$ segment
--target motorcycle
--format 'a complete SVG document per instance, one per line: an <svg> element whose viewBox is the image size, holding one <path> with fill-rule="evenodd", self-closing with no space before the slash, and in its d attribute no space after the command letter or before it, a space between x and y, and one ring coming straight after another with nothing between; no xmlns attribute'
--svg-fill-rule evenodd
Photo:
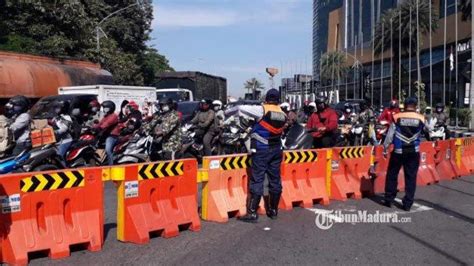
<svg viewBox="0 0 474 266"><path fill-rule="evenodd" d="M296 123L289 128L287 132L282 139L282 143L283 149L288 150L311 149L313 145L313 138L310 133L315 131L316 129L309 130L300 124Z"/></svg>
<svg viewBox="0 0 474 266"><path fill-rule="evenodd" d="M74 142L66 155L66 163L70 168L81 167L93 166L97 165L100 161L100 156L96 153L97 147L97 142L98 138L94 134L90 128L84 127L81 131L81 135L78 141Z"/></svg>
<svg viewBox="0 0 474 266"><path fill-rule="evenodd" d="M364 146L366 141L364 131L365 133L364 126L358 123L354 125L353 125L351 129L351 133L353 140L352 146Z"/></svg>
<svg viewBox="0 0 474 266"><path fill-rule="evenodd" d="M56 170L66 168L57 154L57 151L53 144L49 144L42 147L36 148L30 150L26 150L16 156L13 156L0 160L0 174L5 174L13 172L30 172L41 171Z"/></svg>
<svg viewBox="0 0 474 266"><path fill-rule="evenodd" d="M224 122L224 127L220 135L217 140L219 143L217 150L217 154L220 155L240 153L247 153L250 148L250 135L249 137L250 127L244 126L248 124L241 120L245 118L241 118L239 123L235 121L234 117L231 117Z"/></svg>
<svg viewBox="0 0 474 266"><path fill-rule="evenodd" d="M119 140L119 144L114 148L114 152L115 156L114 161L115 164L124 164L139 163L148 161L150 155L153 142L153 136L146 134L142 130L138 130L129 136L125 136Z"/></svg>
<svg viewBox="0 0 474 266"><path fill-rule="evenodd" d="M446 135L445 128L444 126L438 123L436 118L431 118L428 122L427 127L429 130L428 137L429 135L429 141L445 140L446 139Z"/></svg>
<svg viewBox="0 0 474 266"><path fill-rule="evenodd" d="M385 140L385 138L388 132L388 130L390 126L389 122L385 120L382 120L376 125L375 129L376 133L376 137L378 144L382 144Z"/></svg>
<svg viewBox="0 0 474 266"><path fill-rule="evenodd" d="M196 135L195 128L191 123L190 125L189 123L184 125L181 129L182 133L182 147L180 152L183 156L183 158L195 158L199 161L201 161L203 156L204 156L204 147L202 143L197 143L196 140Z"/></svg>

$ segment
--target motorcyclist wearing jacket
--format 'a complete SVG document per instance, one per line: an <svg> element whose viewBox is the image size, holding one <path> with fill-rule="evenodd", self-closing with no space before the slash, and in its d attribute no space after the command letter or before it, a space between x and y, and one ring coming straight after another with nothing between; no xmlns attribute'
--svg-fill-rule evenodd
<svg viewBox="0 0 474 266"><path fill-rule="evenodd" d="M22 96L16 96L11 98L5 106L5 116L13 121L9 127L10 132L12 132L15 145L13 149L12 154L14 156L18 155L25 150L30 149L32 147L30 135L31 129L31 117L28 112L30 101L26 97Z"/></svg>
<svg viewBox="0 0 474 266"><path fill-rule="evenodd" d="M72 118L69 114L69 102L60 100L53 102L52 107L54 116L48 123L53 129L55 134L56 140L58 147L57 153L61 158L65 159L66 154L70 147L72 143L73 139L71 133L73 122Z"/></svg>
<svg viewBox="0 0 474 266"><path fill-rule="evenodd" d="M172 160L176 159L177 152L181 149L182 142L181 140L180 119L177 110L174 108L176 107L175 102L171 99L165 99L160 102L160 106L161 112L159 116L160 121L157 121L155 125L153 130L156 137L162 137L162 142L163 160ZM155 115L152 122L159 118Z"/></svg>
<svg viewBox="0 0 474 266"><path fill-rule="evenodd" d="M122 119L118 121L118 122L112 130L106 140L106 144L105 148L108 160L108 165L113 165L114 160L113 151L118 142L120 137L130 136L134 132L141 127L142 115L138 109L138 105L134 101L130 101L125 107L124 113Z"/></svg>
<svg viewBox="0 0 474 266"><path fill-rule="evenodd" d="M435 111L431 117L437 120L437 125L444 127L446 136L446 139L449 139L450 135L450 131L449 131L448 127L450 120L448 114L446 114L444 104L440 103L437 103L435 107Z"/></svg>
<svg viewBox="0 0 474 266"><path fill-rule="evenodd" d="M103 113L103 117L99 122L99 123L93 125L92 128L97 132L106 135L108 135L113 128L117 125L118 121L118 116L115 112L116 107L114 102L110 101L104 101L101 105Z"/></svg>
<svg viewBox="0 0 474 266"><path fill-rule="evenodd" d="M290 128L296 123L297 123L298 118L296 112L293 110L291 110L291 107L289 103L285 102L281 104L280 103L280 107L287 117L287 122L285 126L285 129L289 129Z"/></svg>
<svg viewBox="0 0 474 266"><path fill-rule="evenodd" d="M94 99L89 104L86 113L82 116L84 116L84 125L87 127L92 127L100 121L99 110L100 112L101 105L98 101Z"/></svg>
<svg viewBox="0 0 474 266"><path fill-rule="evenodd" d="M397 100L391 100L390 103L389 107L384 109L378 120L379 122L383 121L387 121L389 124L390 126L394 121L394 116L400 112L399 104Z"/></svg>
<svg viewBox="0 0 474 266"><path fill-rule="evenodd" d="M355 115L353 111L353 106L349 103L345 103L344 106L344 110L340 118L339 119L339 124L351 125L354 123L355 119Z"/></svg>
<svg viewBox="0 0 474 266"><path fill-rule="evenodd" d="M204 147L204 151L206 157L212 155L212 150L211 143L214 133L215 128L213 128L214 124L215 112L210 108L212 101L210 100L201 100L198 113L195 116L190 122L192 124L197 126L196 133L196 138L202 140Z"/></svg>
<svg viewBox="0 0 474 266"><path fill-rule="evenodd" d="M355 122L367 129L368 138L373 145L376 145L377 143L376 135L375 130L375 122L376 120L374 111L369 107L368 103L365 100L360 103L360 112L357 117Z"/></svg>
<svg viewBox="0 0 474 266"><path fill-rule="evenodd" d="M329 107L327 102L327 98L321 97L316 99L316 103L317 111L312 114L307 123L306 128L312 130L316 130L312 134L314 140L312 145L316 148L327 148L333 146L337 135L338 125L338 116L335 110Z"/></svg>

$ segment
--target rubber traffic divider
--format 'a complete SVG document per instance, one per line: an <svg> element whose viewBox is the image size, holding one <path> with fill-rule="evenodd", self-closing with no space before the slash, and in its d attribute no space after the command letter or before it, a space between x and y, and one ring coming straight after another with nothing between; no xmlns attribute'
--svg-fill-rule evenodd
<svg viewBox="0 0 474 266"><path fill-rule="evenodd" d="M426 141L427 142L421 142L419 147L420 149L420 164L417 176L417 186L423 186L433 184L439 182L441 178L440 177L436 169L435 156L436 152L435 147L435 143Z"/></svg>
<svg viewBox="0 0 474 266"><path fill-rule="evenodd" d="M467 167L466 161L469 158L463 157L464 147L464 140L460 138L456 138L458 139L451 139L450 141L450 145L452 150L455 151L454 154L453 158L455 162L453 166L454 166L457 176L461 177L462 176L467 176L471 174L471 173Z"/></svg>
<svg viewBox="0 0 474 266"><path fill-rule="evenodd" d="M111 179L118 182L117 237L119 241L141 244L149 243L150 233L157 233L166 238L178 236L180 229L188 229L192 231L199 231L201 227L197 206L197 160L181 160L177 161L156 162L144 164L136 164L119 167L111 167Z"/></svg>
<svg viewBox="0 0 474 266"><path fill-rule="evenodd" d="M322 149L320 150L312 150L290 151L284 152L284 159L281 168L281 176L283 189L279 206L281 209L290 210L296 205L307 208L312 207L314 203L320 203L324 205L329 205L329 196L326 188L327 168L328 162L331 158L331 149Z"/></svg>
<svg viewBox="0 0 474 266"><path fill-rule="evenodd" d="M34 173L29 173L5 175L0 178L0 195L2 204L0 218L1 249L0 260L10 264L28 264L28 253L40 251L47 251L49 257L55 259L70 256L70 245L86 244L89 251L101 250L104 239L103 235L104 215L102 168L84 168L84 169Z"/></svg>
<svg viewBox="0 0 474 266"><path fill-rule="evenodd" d="M373 186L372 190L372 194L383 193L385 192L386 177L390 159L391 154L390 150L384 158L383 151L383 146L374 147L374 168L372 182ZM405 187L405 181L403 169L401 169L398 176L398 185L397 187L398 191L404 191ZM391 150L393 147L391 145Z"/></svg>
<svg viewBox="0 0 474 266"><path fill-rule="evenodd" d="M330 199L345 200L349 197L356 199L360 199L362 196L362 192L366 193L370 193L371 189L371 182L368 174L371 163L371 157L372 147L365 146L363 147L354 147L332 148L331 174L330 195Z"/></svg>
<svg viewBox="0 0 474 266"><path fill-rule="evenodd" d="M441 180L451 180L458 177L458 174L456 170L455 152L457 151L451 149L451 141L447 140L441 140L435 142L435 151L436 149L435 160L436 170L438 173Z"/></svg>
<svg viewBox="0 0 474 266"><path fill-rule="evenodd" d="M227 222L230 218L242 216L246 214L246 205L248 193L248 181L251 174L251 157L245 154L234 155L203 157L203 167L200 172L203 177L199 178L203 181L202 190L201 218L204 220L223 223ZM260 214L265 213L264 203L262 200L258 211Z"/></svg>

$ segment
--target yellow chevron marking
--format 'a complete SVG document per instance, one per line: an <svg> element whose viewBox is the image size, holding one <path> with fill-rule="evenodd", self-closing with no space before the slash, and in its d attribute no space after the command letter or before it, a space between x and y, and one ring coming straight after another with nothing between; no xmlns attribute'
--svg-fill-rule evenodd
<svg viewBox="0 0 474 266"><path fill-rule="evenodd" d="M184 174L183 169L183 162L181 161L179 162L178 163L177 168L177 172L179 175L183 175Z"/></svg>
<svg viewBox="0 0 474 266"><path fill-rule="evenodd" d="M28 191L32 185L33 183L31 181L31 177L29 178L22 179L22 180L24 184L22 188L22 192L28 192Z"/></svg>
<svg viewBox="0 0 474 266"><path fill-rule="evenodd" d="M57 174L51 174L51 176L54 180L54 184L51 186L50 190L56 190L62 181L61 177Z"/></svg>
<svg viewBox="0 0 474 266"><path fill-rule="evenodd" d="M46 178L42 175L36 175L36 177L40 182L40 183L36 189L35 188L35 192L40 191L42 191L47 184L48 182Z"/></svg>
<svg viewBox="0 0 474 266"><path fill-rule="evenodd" d="M166 177L165 176L162 171L162 169L164 165L164 163L159 163L156 169L156 171L158 175L159 179L160 178Z"/></svg>

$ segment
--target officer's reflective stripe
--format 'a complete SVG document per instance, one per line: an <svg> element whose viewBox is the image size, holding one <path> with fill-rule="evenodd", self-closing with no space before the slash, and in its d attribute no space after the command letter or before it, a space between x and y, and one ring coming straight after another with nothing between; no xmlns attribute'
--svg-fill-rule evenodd
<svg viewBox="0 0 474 266"><path fill-rule="evenodd" d="M268 145L268 140L264 138L258 134L256 133L252 133L251 135L251 139L252 138L266 145Z"/></svg>
<svg viewBox="0 0 474 266"><path fill-rule="evenodd" d="M397 132L395 133L396 137L397 137L401 140L406 143L411 143L415 141L419 136L419 133L417 133L413 136L410 138L409 138L405 136L399 132Z"/></svg>

